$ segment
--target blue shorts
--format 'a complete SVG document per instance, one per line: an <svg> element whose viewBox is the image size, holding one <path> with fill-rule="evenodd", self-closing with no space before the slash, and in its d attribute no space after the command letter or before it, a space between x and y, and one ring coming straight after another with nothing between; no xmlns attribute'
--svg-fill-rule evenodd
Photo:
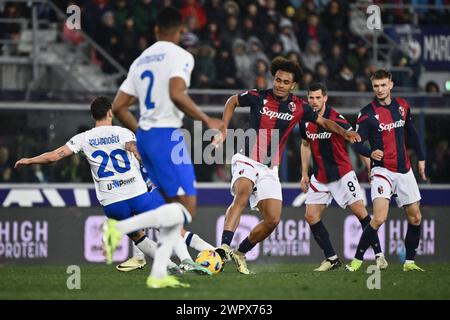
<svg viewBox="0 0 450 320"><path fill-rule="evenodd" d="M124 220L138 214L151 210L155 209L166 203L164 199L157 189L155 189L151 192L146 192L140 195L135 197L110 204L103 207L104 212L107 217L112 219L119 220Z"/></svg>
<svg viewBox="0 0 450 320"><path fill-rule="evenodd" d="M137 133L137 147L149 176L152 181L166 196L171 198L180 195L195 196L197 192L195 187L196 181L194 169L181 130L176 128L153 128L147 131L139 129ZM173 133L176 138L172 138Z"/></svg>

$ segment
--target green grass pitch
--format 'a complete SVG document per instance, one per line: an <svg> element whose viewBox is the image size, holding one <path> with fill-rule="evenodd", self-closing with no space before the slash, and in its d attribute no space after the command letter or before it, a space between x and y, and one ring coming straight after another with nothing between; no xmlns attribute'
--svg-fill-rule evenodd
<svg viewBox="0 0 450 320"><path fill-rule="evenodd" d="M81 290L69 290L66 285L69 276L66 272L67 267L61 266L0 266L0 299L114 299L217 300L256 299L254 300L330 299L450 299L450 264L419 264L427 271L422 273L402 272L400 264L391 264L386 271L381 272L381 289L368 290L367 279L371 274L366 273L368 263L364 264L360 271L355 273L346 272L343 268L331 272L317 273L312 271L316 265L306 264L248 264L257 274L248 276L240 275L231 264L227 265L224 272L213 276L201 276L190 274L182 276L183 281L192 284L190 289L146 289L145 282L149 269L148 265L144 269L126 273L122 273L115 270L114 266L98 265L81 265Z"/></svg>

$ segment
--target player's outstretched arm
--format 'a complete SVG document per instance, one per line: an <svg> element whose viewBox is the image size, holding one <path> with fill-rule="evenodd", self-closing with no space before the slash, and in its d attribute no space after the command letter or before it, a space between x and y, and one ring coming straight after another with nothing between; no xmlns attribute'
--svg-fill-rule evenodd
<svg viewBox="0 0 450 320"><path fill-rule="evenodd" d="M322 117L323 116L318 116L316 123L321 126L328 131L334 133L341 135L347 141L351 143L360 142L361 138L357 132L353 131L347 131L340 126L336 123L335 122Z"/></svg>
<svg viewBox="0 0 450 320"><path fill-rule="evenodd" d="M194 119L199 120L203 122L211 129L223 130L223 121L219 119L210 117L203 112L193 101L186 92L187 89L185 81L179 77L174 77L170 79L169 87L170 97L176 106L187 115Z"/></svg>
<svg viewBox="0 0 450 320"><path fill-rule="evenodd" d="M50 152L47 152L32 158L23 158L17 161L15 164L14 168L19 168L22 166L30 165L35 164L47 164L55 162L73 154L73 152L65 145L64 145Z"/></svg>
<svg viewBox="0 0 450 320"><path fill-rule="evenodd" d="M127 128L133 132L136 132L138 128L138 123L136 119L129 110L129 107L136 102L136 98L133 96L127 94L123 91L119 90L112 104L112 110L114 114L121 123Z"/></svg>
<svg viewBox="0 0 450 320"><path fill-rule="evenodd" d="M305 194L308 190L310 181L309 176L309 163L311 156L311 149L310 144L307 140L303 139L302 141L301 148L301 168L302 176L300 184L301 189Z"/></svg>
<svg viewBox="0 0 450 320"><path fill-rule="evenodd" d="M223 122L223 130L221 130L219 134L214 138L213 145L218 146L225 141L227 133L227 129L233 115L235 109L239 104L238 100L237 95L232 95L234 96L229 97L225 104L222 118Z"/></svg>

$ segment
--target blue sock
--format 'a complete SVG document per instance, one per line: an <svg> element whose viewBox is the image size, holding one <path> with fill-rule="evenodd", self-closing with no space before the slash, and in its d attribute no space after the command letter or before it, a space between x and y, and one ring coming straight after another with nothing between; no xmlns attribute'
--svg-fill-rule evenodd
<svg viewBox="0 0 450 320"><path fill-rule="evenodd" d="M379 240L378 233L375 238L373 243L371 245L373 249L375 254L377 254L381 253L381 248ZM366 217L361 220L360 221L363 231L370 222L371 220L370 215L367 215Z"/></svg>
<svg viewBox="0 0 450 320"><path fill-rule="evenodd" d="M239 251L245 254L246 253L250 251L256 244L252 244L248 238L247 236L241 243L238 248L238 252Z"/></svg>
<svg viewBox="0 0 450 320"><path fill-rule="evenodd" d="M222 237L222 242L220 243L230 246L235 232L227 230L223 230Z"/></svg>
<svg viewBox="0 0 450 320"><path fill-rule="evenodd" d="M419 244L420 238L420 231L421 227L419 224L418 226L414 225L408 224L408 227L405 239L406 259L407 260L414 260L415 258L416 250Z"/></svg>
<svg viewBox="0 0 450 320"><path fill-rule="evenodd" d="M373 243L375 238L377 235L377 230L373 229L371 225L369 223L364 229L362 234L355 254L355 258L359 260L363 260L364 256L365 253L369 246Z"/></svg>
<svg viewBox="0 0 450 320"><path fill-rule="evenodd" d="M323 251L326 258L334 256L336 254L332 246L329 236L329 234L322 221L320 219L319 222L315 223L314 225L310 225L311 230L315 239L319 246Z"/></svg>

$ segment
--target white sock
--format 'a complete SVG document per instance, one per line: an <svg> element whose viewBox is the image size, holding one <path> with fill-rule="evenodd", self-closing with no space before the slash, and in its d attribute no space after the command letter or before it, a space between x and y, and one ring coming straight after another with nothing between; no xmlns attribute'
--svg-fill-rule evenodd
<svg viewBox="0 0 450 320"><path fill-rule="evenodd" d="M334 256L328 257L328 259L333 261L334 260L338 259L338 256L336 255L332 255Z"/></svg>
<svg viewBox="0 0 450 320"><path fill-rule="evenodd" d="M138 247L133 241L132 243L133 257L134 257L138 259L145 259L144 252L138 248Z"/></svg>
<svg viewBox="0 0 450 320"><path fill-rule="evenodd" d="M413 263L416 261L414 260L405 260L405 264Z"/></svg>
<svg viewBox="0 0 450 320"><path fill-rule="evenodd" d="M142 259L144 258L144 254L154 259L156 251L158 248L157 243L146 236L145 236L144 240L137 244L137 249L142 257ZM168 267L173 267L177 265L169 259L168 263ZM133 248L136 247L136 246L133 242Z"/></svg>
<svg viewBox="0 0 450 320"><path fill-rule="evenodd" d="M189 253L186 245L182 236L180 235L177 240L174 247L174 251L177 257L182 261L187 259L192 260L192 259Z"/></svg>
<svg viewBox="0 0 450 320"><path fill-rule="evenodd" d="M151 271L150 276L160 279L164 278L168 274L167 269L169 258L173 252L174 246L180 236L182 224L178 224L178 225L166 228L161 228L160 230L159 245L156 251Z"/></svg>
<svg viewBox="0 0 450 320"><path fill-rule="evenodd" d="M179 203L172 203L161 206L156 209L148 211L118 222L117 225L117 229L123 234L128 234L134 231L147 228L165 228L180 224L183 224L191 222L192 218L188 211Z"/></svg>
<svg viewBox="0 0 450 320"><path fill-rule="evenodd" d="M187 246L193 248L198 251L210 250L214 250L215 248L210 244L205 241L196 234L192 232L187 231L184 236L184 240Z"/></svg>

